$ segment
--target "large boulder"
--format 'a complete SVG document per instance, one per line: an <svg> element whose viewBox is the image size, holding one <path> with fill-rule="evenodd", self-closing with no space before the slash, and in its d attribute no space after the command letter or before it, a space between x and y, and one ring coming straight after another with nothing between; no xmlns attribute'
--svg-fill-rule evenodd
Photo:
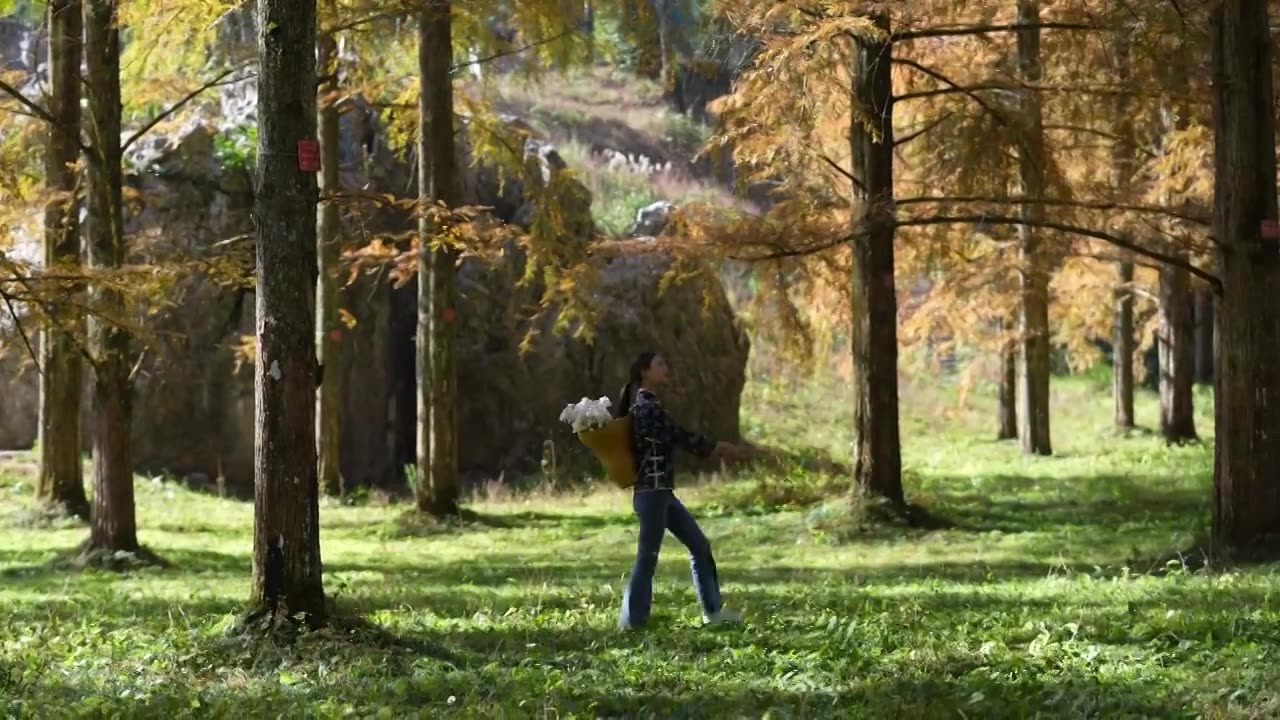
<svg viewBox="0 0 1280 720"><path fill-rule="evenodd" d="M671 260L658 254L620 257L601 267L592 291L599 318L591 343L552 333L553 307L527 353L520 352L529 310L543 291L536 283L521 287L525 259L514 246L496 266L471 257L459 269L460 464L469 476L490 476L536 468L545 441L577 445L557 416L565 404L586 395L614 394L624 381L633 355L653 349L670 358L678 378L666 401L682 422L728 440L739 437L738 410L748 351L747 341L714 274L658 290ZM170 293L166 305L148 322L148 346L136 376L134 454L139 469L209 479L222 476L232 490L251 488L254 448L253 367L238 363L237 346L253 332L253 290L214 282L214 274L197 268ZM138 258L196 257L225 263L252 263L251 182L248 172L225 153L229 129L195 121L137 144L129 160L129 229ZM344 304L356 323L343 334L343 360L326 370L344 375L341 462L346 485L386 485L402 480L404 467L413 462L415 406L414 337L416 314L414 285L394 288L381 273L361 276L346 291ZM473 167L466 178L467 201L491 206L503 219L529 221L540 216L540 192L565 168L547 146L530 142L527 157L537 176L499 183L492 168ZM374 113L344 113L342 150L347 187L393 187L385 181L411 182L414 174L399 156L376 142ZM28 445L34 435L36 386L30 370L18 379L1 367L6 393L0 393L0 447ZM592 229L588 195L569 193L581 206L562 209L568 233L588 235ZM394 232L412 228L412 219L392 210L364 219L362 232Z"/></svg>

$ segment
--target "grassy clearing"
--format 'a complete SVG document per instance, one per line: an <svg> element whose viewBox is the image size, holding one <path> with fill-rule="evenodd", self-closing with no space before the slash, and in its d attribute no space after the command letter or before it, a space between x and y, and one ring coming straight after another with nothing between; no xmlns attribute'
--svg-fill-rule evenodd
<svg viewBox="0 0 1280 720"><path fill-rule="evenodd" d="M1055 384L1057 459L1022 459L1012 446L988 441L990 412L977 399L958 407L955 389L904 387L904 435L910 497L955 523L946 530L856 529L837 501L821 496L839 484L821 468L847 454L846 420L832 385L750 385L745 424L752 439L786 449L790 459L780 468L711 480L682 492L715 544L728 599L748 612L748 626L714 633L699 628L685 561L673 540L658 571L656 626L639 635L614 630L618 595L633 552L633 528L625 496L606 490L574 498L542 496L473 503L476 519L456 527L404 523L402 507L323 507L325 582L343 613L368 619L364 627L304 636L294 646L246 645L222 635L248 592L251 506L139 481L141 539L175 566L123 575L63 572L46 563L84 537L82 527L0 527L0 709L16 717L128 716L593 717L1273 717L1280 713L1280 604L1276 572L1270 565L1212 574L1157 560L1191 544L1207 523L1211 450L1203 446L1167 449L1148 435L1119 440L1106 431L1109 403L1087 380ZM29 493L29 475L12 465L3 474L1 513L18 513ZM1140 417L1154 417L1151 397L1142 398Z"/></svg>

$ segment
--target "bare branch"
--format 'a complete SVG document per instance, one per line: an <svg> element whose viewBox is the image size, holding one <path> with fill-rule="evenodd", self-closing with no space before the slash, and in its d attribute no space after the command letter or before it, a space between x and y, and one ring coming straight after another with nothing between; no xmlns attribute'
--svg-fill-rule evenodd
<svg viewBox="0 0 1280 720"><path fill-rule="evenodd" d="M1037 227L1073 235L1100 240L1171 267L1183 269L1206 282L1220 295L1223 282L1216 276L1196 266L1184 258L1143 247L1104 231L1048 220L1031 221L1019 218L982 214L967 215L914 217L897 221L897 227L918 227L949 224L987 224ZM868 224L864 224L848 235L796 248L785 248L759 255L729 255L728 259L746 262L761 262L814 255L867 236L873 228Z"/></svg>
<svg viewBox="0 0 1280 720"><path fill-rule="evenodd" d="M450 71L457 71L470 66L483 64L507 57L519 54L535 48L555 42L568 36L582 31L582 26L572 26L554 35L531 42L523 46L502 51L480 58L451 66Z"/></svg>
<svg viewBox="0 0 1280 720"><path fill-rule="evenodd" d="M124 142L121 149L125 151L154 127L180 110L197 97L208 90L220 86L235 83L253 76L248 76L227 81L227 77L246 68L248 63L225 71L213 79L194 89L178 101L154 117L135 132Z"/></svg>
<svg viewBox="0 0 1280 720"><path fill-rule="evenodd" d="M929 123L922 128L899 138L895 139L894 145L897 147L907 144L933 130L951 117L953 113L947 112L932 122Z"/></svg>
<svg viewBox="0 0 1280 720"><path fill-rule="evenodd" d="M1043 93L1069 93L1095 95L1107 97L1119 95L1129 95L1135 97L1172 99L1190 104L1208 104L1207 100L1190 96L1174 95L1159 91L1142 91L1098 85L1072 85L1038 84L1007 82L989 82L963 86L949 82L949 87L936 88L900 94L894 97L895 102L921 99L954 94L965 94L971 96L975 93L993 91L1014 92L1031 91ZM911 61L895 57L894 63L914 66Z"/></svg>
<svg viewBox="0 0 1280 720"><path fill-rule="evenodd" d="M861 229L847 235L833 240L828 240L805 247L781 249L760 255L728 255L727 259L744 262L759 262L774 261L789 258L800 257L817 254L845 244L861 237L867 233Z"/></svg>
<svg viewBox="0 0 1280 720"><path fill-rule="evenodd" d="M353 19L345 23L338 24L328 27L321 28L321 33L336 34L345 31L353 30L362 26L368 24L382 20L387 20L405 17L409 15L411 11L407 9L400 9L402 10L377 13Z"/></svg>
<svg viewBox="0 0 1280 720"><path fill-rule="evenodd" d="M45 122L55 126L61 124L49 112L27 97L17 89L1 80L0 81L0 91L10 96L34 115Z"/></svg>
<svg viewBox="0 0 1280 720"><path fill-rule="evenodd" d="M1037 227L1104 241L1113 245L1160 262L1167 266L1183 269L1207 282L1220 293L1222 288L1222 281L1216 276L1177 256L1146 248L1103 231L1047 220L1038 220L981 214L974 215L938 216L928 216L904 219L898 222L898 227L916 227L946 224L987 224Z"/></svg>
<svg viewBox="0 0 1280 720"><path fill-rule="evenodd" d="M1107 28L1092 24L1048 21L1050 22L983 25L976 25L930 28L897 32L893 34L891 42L907 41L926 38L953 37L1012 32L1033 29L1051 29L1093 31L1105 31Z"/></svg>
<svg viewBox="0 0 1280 720"><path fill-rule="evenodd" d="M820 153L819 156L824 162L852 183L856 187L860 190L865 191L861 183L852 173L845 169L836 161L824 153Z"/></svg>
<svg viewBox="0 0 1280 720"><path fill-rule="evenodd" d="M39 375L43 378L44 372L40 364L39 358L33 347L29 337L23 327L21 319L13 304L13 298L6 292L0 289L0 298L2 298L7 309L14 321L15 327L20 336L27 351Z"/></svg>
<svg viewBox="0 0 1280 720"><path fill-rule="evenodd" d="M920 196L895 200L896 205L958 203L982 203L1006 205L1038 205L1050 207L1062 207L1093 210L1111 210L1162 215L1207 227L1212 225L1211 219L1165 207L1129 204L1103 200L1074 200L1058 198L996 197L987 196Z"/></svg>

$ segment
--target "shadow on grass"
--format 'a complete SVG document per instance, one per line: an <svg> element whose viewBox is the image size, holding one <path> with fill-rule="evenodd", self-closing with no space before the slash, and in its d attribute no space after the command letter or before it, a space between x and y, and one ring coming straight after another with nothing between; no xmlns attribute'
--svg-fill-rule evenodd
<svg viewBox="0 0 1280 720"><path fill-rule="evenodd" d="M622 514L555 513L540 511L527 511L508 513L483 513L464 508L458 517L436 518L410 509L398 514L390 521L368 525L382 528L381 537L392 538L430 537L455 534L473 530L518 530L556 528L574 531L586 531L635 524L630 515Z"/></svg>
<svg viewBox="0 0 1280 720"><path fill-rule="evenodd" d="M973 532L994 531L1013 533L1045 531L1056 527L1113 528L1135 523L1150 525L1181 525L1207 517L1211 504L1211 494L1198 488L1174 487L1161 489L1160 477L1136 479L1131 476L1110 475L1051 478L1028 476L997 475L981 479L986 493L963 492L952 489L973 485L971 477L929 476L926 480L929 493L939 507L955 520L959 528Z"/></svg>

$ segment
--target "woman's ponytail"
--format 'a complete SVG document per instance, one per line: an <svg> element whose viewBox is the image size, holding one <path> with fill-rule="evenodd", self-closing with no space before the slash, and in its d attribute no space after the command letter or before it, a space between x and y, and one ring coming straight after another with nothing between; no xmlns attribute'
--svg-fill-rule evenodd
<svg viewBox="0 0 1280 720"><path fill-rule="evenodd" d="M628 381L621 389L617 404L611 409L615 418L621 417L629 413L637 391L640 387L644 371L648 370L656 356L655 352L644 352L637 357L630 367Z"/></svg>
<svg viewBox="0 0 1280 720"><path fill-rule="evenodd" d="M617 403L612 408L612 413L615 418L620 418L629 413L630 407L634 398L634 386L632 382L627 382L620 391Z"/></svg>

